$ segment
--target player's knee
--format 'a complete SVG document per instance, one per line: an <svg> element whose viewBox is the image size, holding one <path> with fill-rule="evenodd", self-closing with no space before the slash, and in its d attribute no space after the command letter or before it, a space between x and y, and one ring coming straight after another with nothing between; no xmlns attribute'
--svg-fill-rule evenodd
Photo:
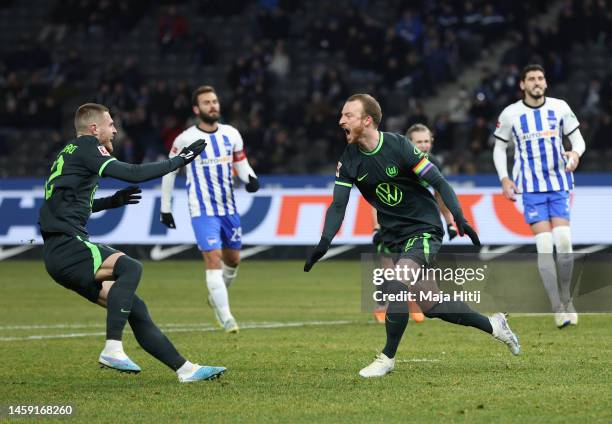
<svg viewBox="0 0 612 424"><path fill-rule="evenodd" d="M559 226L552 229L555 247L558 253L572 253L573 249L571 239L571 231L569 226Z"/></svg>
<svg viewBox="0 0 612 424"><path fill-rule="evenodd" d="M237 273L237 269L240 263L240 260L236 258L232 258L224 260L223 261L223 266L224 270L229 268L234 269L234 272Z"/></svg>
<svg viewBox="0 0 612 424"><path fill-rule="evenodd" d="M387 294L389 300L387 308L387 313L398 314L406 314L409 312L408 303L406 298L408 295L408 291L406 285L398 281L394 280L388 280L385 284L383 289L385 294Z"/></svg>
<svg viewBox="0 0 612 424"><path fill-rule="evenodd" d="M139 282L142 275L143 267L139 261L132 258L126 255L122 255L117 261L114 268L114 274L117 279L123 277L128 277L126 280L137 286Z"/></svg>
<svg viewBox="0 0 612 424"><path fill-rule="evenodd" d="M535 237L537 252L544 254L553 254L553 238L551 232L541 232L543 233L536 234Z"/></svg>
<svg viewBox="0 0 612 424"><path fill-rule="evenodd" d="M221 254L220 250L213 250L211 251L203 252L203 256L206 268L207 269L222 269L222 263Z"/></svg>

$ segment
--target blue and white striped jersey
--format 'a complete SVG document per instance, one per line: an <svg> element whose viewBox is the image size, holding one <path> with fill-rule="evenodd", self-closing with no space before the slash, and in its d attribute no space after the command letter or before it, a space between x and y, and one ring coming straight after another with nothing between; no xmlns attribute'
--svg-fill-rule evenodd
<svg viewBox="0 0 612 424"><path fill-rule="evenodd" d="M185 147L200 139L206 140L207 146L200 156L186 166L187 174L187 188L190 213L192 217L197 217L202 215L215 216L231 215L237 213L233 191L232 162L242 160L244 156L243 140L238 130L230 125L218 124L218 129L213 133L205 132L195 125L185 130L175 139L169 157L177 155Z"/></svg>
<svg viewBox="0 0 612 424"><path fill-rule="evenodd" d="M513 179L522 192L530 192L566 191L573 188L573 175L565 170L566 160L563 155L564 149L562 142L563 135L567 136L579 128L579 122L567 103L560 99L546 97L543 105L537 108L533 108L527 105L521 100L506 107L502 112L498 120L494 134L496 138L506 142L513 140L515 144L515 151L513 171Z"/></svg>

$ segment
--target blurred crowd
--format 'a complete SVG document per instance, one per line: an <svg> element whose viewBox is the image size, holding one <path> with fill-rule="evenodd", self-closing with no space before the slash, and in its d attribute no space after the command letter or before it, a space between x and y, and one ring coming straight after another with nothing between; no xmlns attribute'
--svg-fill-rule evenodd
<svg viewBox="0 0 612 424"><path fill-rule="evenodd" d="M490 136L501 108L519 98L518 75L523 65L532 61L544 64L551 87L569 80L572 74L570 51L573 44L601 44L610 49L611 8L606 1L566 1L559 16L551 25L537 26L534 18L546 10L546 1L510 2L501 0L392 1L387 10L379 8L380 2L361 0L302 2L294 0L212 0L200 1L56 0L45 23L34 33L2 52L0 64L0 127L14 130L38 128L53 131L55 140L69 135L72 110L61 108L82 89L82 80L94 77L96 90L89 99L109 106L120 128L116 154L128 162L150 161L166 155L174 138L192 121L191 92L194 88L187 81L150 77L138 54L97 63L94 73L86 51L63 48L62 42L76 32L87 34L93 42L118 42L145 18L156 24L156 41L161 58L183 53L197 69L220 66L219 57L226 45L205 28L195 28L190 10L200 16L226 18L252 11L246 27L237 29L251 42L248 51L237 45L223 81L217 81L224 121L240 129L254 167L268 173L316 172L333 164L345 145L337 123L343 100L357 88L369 91L383 102L383 129L403 130L417 121L429 125L435 133L435 150L445 156L455 155L453 161L446 161L447 173L473 173L480 170L478 158L490 150ZM612 99L612 74L590 77L580 104L571 104L580 119L591 123L587 147L606 149L611 132ZM423 108L422 99L436 95L443 84L452 84L461 72L479 72L483 75L477 87L461 87L436 117ZM512 39L511 47L504 53L500 64L490 63L486 69L470 68L502 39ZM295 95L292 89L299 68L308 70L304 95ZM0 156L11 150L0 143ZM12 3L4 1L0 7L11 7Z"/></svg>

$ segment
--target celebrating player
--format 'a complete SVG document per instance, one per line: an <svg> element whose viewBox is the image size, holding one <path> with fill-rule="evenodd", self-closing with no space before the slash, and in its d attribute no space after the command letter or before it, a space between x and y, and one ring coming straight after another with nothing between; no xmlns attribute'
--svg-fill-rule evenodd
<svg viewBox="0 0 612 424"><path fill-rule="evenodd" d="M241 234L240 216L237 211L233 192L232 163L239 177L246 185L247 192L256 192L259 188L258 180L245 155L242 138L239 132L232 126L219 123L220 115L220 105L214 88L210 86L201 86L195 90L192 96L193 113L199 118L199 123L182 132L175 140L169 156L174 157L186 146L198 139L206 139L207 147L187 168L187 193L192 226L196 237L198 247L202 253L206 268L206 282L209 294L208 300L220 325L229 333L237 333L240 329L230 310L228 294L228 289L236 277L240 260ZM172 212L172 194L176 172L166 174L162 180L161 222L170 228L176 228Z"/></svg>
<svg viewBox="0 0 612 424"><path fill-rule="evenodd" d="M578 317L571 298L570 289L573 267L573 261L570 224L570 199L569 192L573 186L573 174L585 149L585 143L579 129L579 122L567 103L560 99L545 97L547 86L544 69L538 64L525 66L521 74L520 87L524 94L524 98L505 108L499 117L494 135L496 139L493 156L496 169L502 184L504 196L511 201L516 201L516 194L522 193L525 220L530 225L535 238L538 255L538 269L552 306L556 325L560 328L578 323ZM514 141L516 146L513 171L514 182L508 176L506 150L510 140ZM562 140L564 135L569 137L572 151L564 151ZM558 273L553 254L553 247L557 253Z"/></svg>
<svg viewBox="0 0 612 424"><path fill-rule="evenodd" d="M467 234L475 245L480 245L478 236L465 219L455 194L451 187L426 157L402 135L378 131L382 113L379 103L369 94L355 94L348 99L343 107L339 124L345 133L348 144L338 163L332 203L327 210L323 232L319 243L307 259L304 268L306 272L326 253L343 220L351 189L354 183L367 201L377 209L383 245L391 252L398 254L397 264L415 269L432 262L441 244L443 232L439 209L432 194L421 183L425 181L438 192L453 215L459 235ZM419 304L427 317L438 318L452 323L474 327L490 334L507 345L513 354L518 354L520 350L518 340L507 324L505 315L498 313L489 318L474 311L466 304L460 301L430 302L426 301ZM395 354L408 322L408 305L406 301L389 301L385 323L387 338L385 347L372 363L360 371L361 377L381 377L392 371L395 365ZM407 288L403 281L390 281L388 285L391 293L399 293ZM418 284L422 289L438 292L435 282L425 281Z"/></svg>
<svg viewBox="0 0 612 424"><path fill-rule="evenodd" d="M198 140L182 149L173 159L142 165L133 165L121 162L112 157L113 147L112 142L117 132L108 109L102 105L87 102L77 109L74 122L77 136L60 151L45 185L45 200L40 210L39 225L44 242L43 253L46 269L55 281L89 300L107 308L106 333L106 344L99 357L99 363L106 367L125 372L137 373L142 370L125 354L122 343L122 336L126 321L130 324L136 339L143 349L176 372L180 382L207 380L220 376L227 370L223 367L200 366L185 360L152 320L145 304L135 293L142 274L142 263L108 246L92 243L85 228L88 218L92 212L138 203L140 190L136 185L119 191L110 197L94 199L100 177L110 177L129 182L142 182L159 177L191 162L207 146L203 140Z"/></svg>

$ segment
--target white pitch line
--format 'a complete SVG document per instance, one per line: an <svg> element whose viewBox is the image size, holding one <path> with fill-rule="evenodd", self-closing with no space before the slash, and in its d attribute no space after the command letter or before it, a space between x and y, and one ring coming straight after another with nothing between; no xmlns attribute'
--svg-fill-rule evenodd
<svg viewBox="0 0 612 424"><path fill-rule="evenodd" d="M39 325L18 325L0 326L0 331L15 330L47 329L86 328L105 328L105 324L61 324ZM207 326L207 323L169 323L165 324L161 324L157 325L161 328L178 327L198 327Z"/></svg>
<svg viewBox="0 0 612 424"><path fill-rule="evenodd" d="M336 321L317 321L295 322L279 322L253 323L241 324L241 329L265 329L290 328L312 326L320 326L343 325L356 323L356 321L340 320ZM106 332L89 332L85 333L74 333L50 335L35 335L19 337L0 337L0 341L6 342L11 341L27 341L42 340L59 339L83 337L95 337L104 335ZM165 332L186 332L199 331L208 332L221 330L216 326L209 326L193 324L185 326L165 328Z"/></svg>

